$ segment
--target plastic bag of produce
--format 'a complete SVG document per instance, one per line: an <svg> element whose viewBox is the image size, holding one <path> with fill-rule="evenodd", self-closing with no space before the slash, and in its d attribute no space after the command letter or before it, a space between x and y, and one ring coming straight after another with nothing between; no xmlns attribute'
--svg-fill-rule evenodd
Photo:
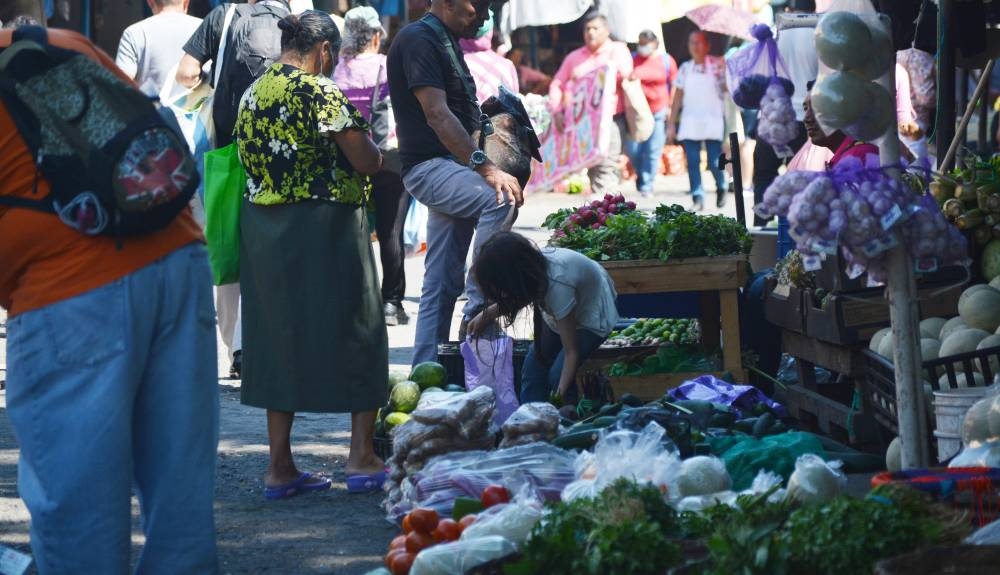
<svg viewBox="0 0 1000 575"><path fill-rule="evenodd" d="M534 402L520 406L506 421L501 428L504 438L499 448L504 448L527 444L537 441L548 441L558 435L560 418L558 410L551 404L546 402Z"/></svg>
<svg viewBox="0 0 1000 575"><path fill-rule="evenodd" d="M665 494L676 490L676 476L681 462L676 450L666 448L672 444L663 442L666 432L658 423L651 422L640 432L620 430L608 433L598 440L592 457L582 456L577 461L577 481L567 486L562 495L564 501L594 496L619 478L626 478L636 482L653 484Z"/></svg>
<svg viewBox="0 0 1000 575"><path fill-rule="evenodd" d="M422 409L418 408L411 415L412 420L427 425L444 425L456 431L459 436L466 439L482 435L483 427L488 427L494 416L496 408L496 397L492 388L484 385L463 394L457 394L453 397L433 404Z"/></svg>
<svg viewBox="0 0 1000 575"><path fill-rule="evenodd" d="M522 489L510 503L497 505L478 514L475 522L464 530L461 536L462 540L476 539L491 536L501 536L513 543L516 547L520 547L529 537L533 528L541 519L543 512L543 504L537 498L530 489Z"/></svg>
<svg viewBox="0 0 1000 575"><path fill-rule="evenodd" d="M988 524L969 535L964 541L965 544L976 545L1000 545L1000 519Z"/></svg>
<svg viewBox="0 0 1000 575"><path fill-rule="evenodd" d="M516 548L512 542L501 536L491 536L442 544L427 548L421 551L414 561L409 573L413 575L430 575L461 574L491 561L505 557L516 553Z"/></svg>
<svg viewBox="0 0 1000 575"><path fill-rule="evenodd" d="M444 516L451 516L455 499L459 497L478 499L487 486L500 483L516 494L528 485L538 499L544 501L558 501L564 488L577 477L574 468L576 454L545 443L535 443L493 451L478 450L444 454L432 458L403 482L396 498L390 497L386 504L389 520L393 522L400 520L404 514L412 508L423 507L434 509Z"/></svg>
<svg viewBox="0 0 1000 575"><path fill-rule="evenodd" d="M823 504L839 496L846 485L846 477L840 470L840 461L827 462L816 455L808 454L802 456L796 461L795 470L790 477L787 488L786 497L807 504Z"/></svg>
<svg viewBox="0 0 1000 575"><path fill-rule="evenodd" d="M949 468L964 467L1000 467L1000 441L988 441L979 443L975 447L965 447L949 464Z"/></svg>
<svg viewBox="0 0 1000 575"><path fill-rule="evenodd" d="M726 61L727 81L734 103L745 109L759 109L769 85L776 83L784 87L789 96L794 90L794 85L791 81L786 67L779 54L777 44L769 27L759 23L753 27L751 32L756 41L732 55Z"/></svg>
<svg viewBox="0 0 1000 575"><path fill-rule="evenodd" d="M503 336L496 339L471 338L461 344L461 352L465 366L465 382L467 390L473 390L484 386L493 390L496 398L497 409L493 421L499 428L518 407L517 393L514 387L513 352L514 340L508 336Z"/></svg>

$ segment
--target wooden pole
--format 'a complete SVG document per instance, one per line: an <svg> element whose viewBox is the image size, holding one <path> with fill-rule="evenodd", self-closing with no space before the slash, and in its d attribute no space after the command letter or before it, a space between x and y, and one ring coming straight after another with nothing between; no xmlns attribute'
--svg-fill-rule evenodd
<svg viewBox="0 0 1000 575"><path fill-rule="evenodd" d="M889 300L894 350L895 377L899 436L902 444L902 469L927 467L928 455L927 435L921 373L921 360L918 299L913 263L905 244L901 231L897 228L893 233L898 245L889 251L887 259L888 274L886 290ZM880 163L884 166L897 165L900 160L900 147L896 117L893 113L893 120L880 146ZM895 102L895 66L890 66L889 89ZM883 15L880 19L883 26L891 30L889 18Z"/></svg>
<svg viewBox="0 0 1000 575"><path fill-rule="evenodd" d="M982 73L975 89L973 96L967 105L956 132L945 155L939 165L939 171L944 172L950 169L955 159L958 150L961 144L964 143L968 124L976 108L977 101L986 97L985 92L989 85L995 62L995 60L990 59Z"/></svg>

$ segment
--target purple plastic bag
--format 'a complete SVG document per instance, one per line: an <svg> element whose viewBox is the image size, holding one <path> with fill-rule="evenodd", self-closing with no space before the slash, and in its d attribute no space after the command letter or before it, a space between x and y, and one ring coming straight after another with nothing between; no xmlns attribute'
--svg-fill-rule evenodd
<svg viewBox="0 0 1000 575"><path fill-rule="evenodd" d="M764 404L769 408L779 417L787 417L787 411L782 405L768 398L765 394L755 387L746 385L734 385L710 375L705 375L686 382L667 393L672 400L694 400L707 401L729 406L736 412L738 417L749 416L757 404Z"/></svg>
<svg viewBox="0 0 1000 575"><path fill-rule="evenodd" d="M465 387L470 391L480 386L486 385L493 389L496 399L495 425L500 426L520 407L514 386L513 353L514 340L507 336L503 336L497 339L469 339L461 344L461 352L465 366Z"/></svg>
<svg viewBox="0 0 1000 575"><path fill-rule="evenodd" d="M758 109L768 87L771 83L779 83L790 97L794 91L794 85L789 78L787 68L780 56L773 34L768 26L759 23L750 30L756 42L738 51L727 59L726 64L729 77L727 82L734 104L745 109Z"/></svg>

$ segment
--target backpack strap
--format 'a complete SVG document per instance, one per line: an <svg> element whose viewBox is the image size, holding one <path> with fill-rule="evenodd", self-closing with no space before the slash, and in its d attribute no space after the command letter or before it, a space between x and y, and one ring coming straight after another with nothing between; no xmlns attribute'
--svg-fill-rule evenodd
<svg viewBox="0 0 1000 575"><path fill-rule="evenodd" d="M223 26L221 33L218 51L213 65L214 71L214 78L212 84L213 88L217 86L220 78L227 45L229 41L228 36L236 8L236 4L232 3L227 8Z"/></svg>
<svg viewBox="0 0 1000 575"><path fill-rule="evenodd" d="M451 37L439 19L431 14L426 14L420 21L430 27L436 34L449 56L452 67L460 79L469 99L478 107L478 101L476 95L476 90L474 84L465 72L462 66L459 54Z"/></svg>
<svg viewBox="0 0 1000 575"><path fill-rule="evenodd" d="M476 94L476 89L472 80L466 73L461 63L460 57L454 42L452 42L451 37L439 19L428 12L420 21L431 28L435 32L449 57L454 71L460 79L470 101L480 113L480 134L478 144L480 150L484 149L486 137L493 134L493 126L488 116L482 113Z"/></svg>

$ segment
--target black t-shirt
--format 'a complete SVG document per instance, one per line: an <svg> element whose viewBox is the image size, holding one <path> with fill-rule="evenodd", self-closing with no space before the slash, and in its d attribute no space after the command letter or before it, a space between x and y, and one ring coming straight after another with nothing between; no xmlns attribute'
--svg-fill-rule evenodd
<svg viewBox="0 0 1000 575"><path fill-rule="evenodd" d="M400 156L404 170L430 159L449 156L449 152L428 123L422 108L413 91L421 87L430 87L442 89L446 92L448 106L470 134L479 126L480 111L478 105L470 97L447 52L436 32L426 23L419 21L407 26L398 33L389 51L387 65L390 93L396 125ZM459 57L459 62L469 82L475 85L463 58ZM455 49L460 50L457 39L448 32Z"/></svg>

